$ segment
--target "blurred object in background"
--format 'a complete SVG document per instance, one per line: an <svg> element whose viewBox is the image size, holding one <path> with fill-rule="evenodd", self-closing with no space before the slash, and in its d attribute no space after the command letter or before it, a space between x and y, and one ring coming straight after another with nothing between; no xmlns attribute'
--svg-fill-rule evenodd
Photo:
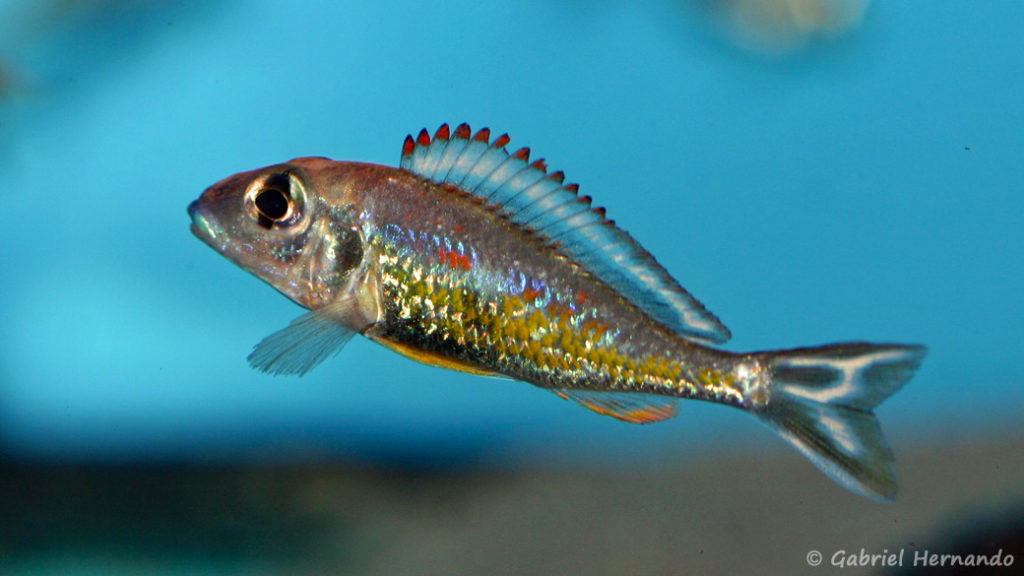
<svg viewBox="0 0 1024 576"><path fill-rule="evenodd" d="M83 70L102 62L111 63L124 60L129 52L118 49L115 54L110 48L129 46L135 41L147 38L151 32L155 14L174 5L170 0L51 0L40 2L17 1L6 3L0 9L0 52L3 62L8 68L7 75L22 78L34 90L76 80ZM0 91L5 86L0 79Z"/></svg>
<svg viewBox="0 0 1024 576"><path fill-rule="evenodd" d="M0 58L0 102L8 98L13 90L13 85L14 83L13 76L5 61Z"/></svg>
<svg viewBox="0 0 1024 576"><path fill-rule="evenodd" d="M770 56L785 56L796 53L818 41L834 40L850 33L861 25L870 0L703 0L714 17L720 21L730 39L742 48Z"/></svg>
<svg viewBox="0 0 1024 576"><path fill-rule="evenodd" d="M85 81L96 78L101 70L113 69L141 61L148 53L140 47L153 41L162 29L169 29L181 15L195 13L195 8L215 5L187 1L157 0L15 0L0 3L0 146L9 144L18 125L22 124L26 113L38 106L52 103L50 97L55 91L69 87L84 88Z"/></svg>

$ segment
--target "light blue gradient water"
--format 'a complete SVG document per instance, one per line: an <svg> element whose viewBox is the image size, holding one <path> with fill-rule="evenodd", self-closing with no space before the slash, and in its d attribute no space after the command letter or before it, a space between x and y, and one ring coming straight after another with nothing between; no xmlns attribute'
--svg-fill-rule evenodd
<svg viewBox="0 0 1024 576"><path fill-rule="evenodd" d="M1024 54L1018 38L1024 3L881 2L871 5L864 25L849 36L782 59L746 53L709 31L700 9L657 2L464 2L320 3L316 7L265 1L169 4L48 23L25 16L27 3L5 2L1 49L12 87L3 103L0 153L3 322L0 326L0 452L46 458L218 458L347 456L498 461L565 456L621 461L685 445L710 449L783 445L742 413L688 402L679 420L638 428L590 413L527 384L471 376L418 365L360 339L306 378L273 378L251 371L244 360L252 345L302 312L190 235L185 207L210 184L232 173L308 154L396 165L404 135L445 122L490 126L566 173L733 330L729 350L780 348L852 339L925 343L932 351L915 381L880 410L887 433L901 441L940 441L993 430L1017 430L1024 385L1022 326L1024 317Z"/></svg>

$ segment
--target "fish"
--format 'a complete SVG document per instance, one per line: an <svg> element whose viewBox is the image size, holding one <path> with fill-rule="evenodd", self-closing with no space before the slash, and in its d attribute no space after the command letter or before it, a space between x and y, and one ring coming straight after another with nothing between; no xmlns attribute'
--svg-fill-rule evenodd
<svg viewBox="0 0 1024 576"><path fill-rule="evenodd" d="M732 335L725 325L677 282L655 258L558 171L550 171L543 159L532 160L529 147L510 152L507 133L493 138L490 130L443 124L432 135L425 129L404 139L399 167L307 156L230 176L207 188L188 208L192 234L308 311L258 343L247 359L254 369L273 375L303 375L335 354L357 333L418 362L458 371L525 381L603 415L642 425L675 417L680 399L707 401L744 410L774 430L834 481L855 493L881 501L894 499L898 488L893 469L893 455L873 410L908 382L926 355L925 346L857 341L794 349L739 353L720 348Z"/></svg>

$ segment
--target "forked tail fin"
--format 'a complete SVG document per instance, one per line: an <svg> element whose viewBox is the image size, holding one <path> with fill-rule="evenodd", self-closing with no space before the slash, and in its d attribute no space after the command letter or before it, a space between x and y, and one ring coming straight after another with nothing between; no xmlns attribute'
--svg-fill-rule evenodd
<svg viewBox="0 0 1024 576"><path fill-rule="evenodd" d="M900 389L912 376L926 354L926 348L918 346L846 343L818 347L763 353L762 358L771 382L768 403L755 413L835 481L854 492L877 500L891 500L897 492L897 485L892 468L893 456L873 409Z"/></svg>

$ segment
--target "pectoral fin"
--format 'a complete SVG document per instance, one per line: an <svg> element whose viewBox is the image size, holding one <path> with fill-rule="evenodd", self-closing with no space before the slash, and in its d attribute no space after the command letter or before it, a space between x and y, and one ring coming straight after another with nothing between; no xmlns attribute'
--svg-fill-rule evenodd
<svg viewBox="0 0 1024 576"><path fill-rule="evenodd" d="M330 303L297 318L286 327L270 335L257 344L248 357L249 365L256 369L271 374L303 375L330 357L338 353L356 332L362 332L380 320L382 313L378 281L374 272L364 271L349 286L346 292Z"/></svg>
<svg viewBox="0 0 1024 576"><path fill-rule="evenodd" d="M339 352L356 332L336 322L330 315L323 313L322 309L307 313L295 319L286 327L268 336L258 343L248 357L250 366L263 372L274 374L303 375L330 357Z"/></svg>

